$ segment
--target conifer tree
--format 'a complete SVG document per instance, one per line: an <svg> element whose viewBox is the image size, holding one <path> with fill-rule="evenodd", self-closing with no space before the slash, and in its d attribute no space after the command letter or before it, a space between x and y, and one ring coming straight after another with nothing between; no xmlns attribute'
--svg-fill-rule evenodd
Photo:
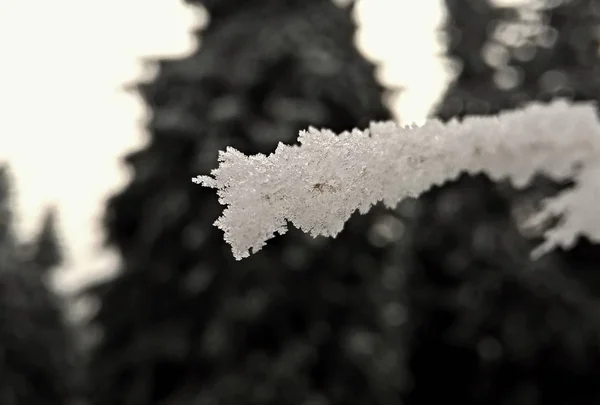
<svg viewBox="0 0 600 405"><path fill-rule="evenodd" d="M495 183L484 176L465 177L432 190L412 204L412 210L406 217L407 230L403 246L394 253L407 271L407 288L410 314L415 323L408 348L414 385L405 398L407 404L431 404L440 396L462 404L590 404L600 402L600 390L596 382L600 367L599 282L600 248L583 237L571 251L555 251L536 261L530 259L529 252L539 241L543 228L524 227L523 221L547 197L568 186L540 176L527 188L518 191L509 182ZM597 1L546 2L536 10L496 8L485 0L447 0L448 18L446 29L449 40L449 56L458 59L461 69L438 107L437 114L442 119L495 113L522 107L527 101L566 97L580 101L598 101L598 27L600 20Z"/></svg>
<svg viewBox="0 0 600 405"><path fill-rule="evenodd" d="M33 246L33 261L44 270L49 270L58 265L62 262L62 253L58 241L58 236L56 226L56 211L52 207L45 212L39 232Z"/></svg>
<svg viewBox="0 0 600 405"><path fill-rule="evenodd" d="M77 377L81 371L77 366L73 350L74 336L64 317L60 300L46 285L44 276L48 271L50 265L57 265L57 261L39 261L26 254L29 250L16 238L13 226L11 193L8 169L2 166L0 170L0 403L8 405L30 404L35 405L63 405L74 404L79 395ZM53 243L49 234L44 243L49 245Z"/></svg>
<svg viewBox="0 0 600 405"><path fill-rule="evenodd" d="M403 383L401 333L404 317L399 302L400 283L386 282L385 251L398 235L385 230L388 217L382 209L352 219L339 239L313 238L296 230L244 262L235 262L221 232L212 225L222 210L213 192L193 185L190 179L217 166L217 152L231 145L246 153L271 153L279 142L288 143L309 126L333 128L340 131L356 127L363 128L372 120L388 120L391 115L382 102L383 88L374 80L374 67L361 56L352 43L355 30L350 8L340 8L328 0L209 0L191 2L206 7L210 17L208 25L197 33L202 43L191 55L182 58L157 60L158 74L152 81L138 84L138 89L151 112L148 128L149 144L124 158L133 173L132 181L108 202L105 222L109 244L118 249L123 263L116 278L92 286L86 293L98 299L101 307L92 322L102 330L103 338L95 348L91 358L92 403L98 405L207 404L399 404L399 391Z"/></svg>

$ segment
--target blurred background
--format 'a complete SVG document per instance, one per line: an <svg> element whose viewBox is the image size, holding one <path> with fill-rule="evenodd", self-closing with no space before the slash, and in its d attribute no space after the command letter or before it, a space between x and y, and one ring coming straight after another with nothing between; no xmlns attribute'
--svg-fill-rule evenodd
<svg viewBox="0 0 600 405"><path fill-rule="evenodd" d="M47 204L57 206L61 220L61 232L66 244L65 261L56 275L56 288L69 292L102 275L116 257L100 247L102 237L98 222L107 196L123 185L129 173L117 161L125 153L145 143L144 122L147 113L139 96L123 91L123 84L155 74L153 67L141 61L156 56L174 56L189 54L195 45L192 29L202 24L208 18L203 10L174 0L132 1L123 2L114 0L92 5L70 0L31 3L14 0L5 0L0 3L0 47L3 57L3 74L0 78L1 134L0 160L8 161L16 174L14 185L19 203L16 208L18 231L23 235L32 235ZM445 11L441 0L413 1L361 0L354 14L359 27L356 44L366 56L379 62L378 76L384 85L401 86L407 90L389 100L395 117L405 123L422 122L452 77L437 30L443 21ZM527 0L497 0L498 4L516 4Z"/></svg>
<svg viewBox="0 0 600 405"><path fill-rule="evenodd" d="M214 222L222 211L214 191L193 185L189 179L217 167L217 152L231 146L247 154L270 153L279 142L294 144L299 130L314 126L340 132L384 120L419 124L431 117L444 121L519 109L533 101L545 103L559 98L596 104L600 97L600 0L165 0L89 3L67 0L28 2L0 0L0 405L283 405L425 405L449 401L469 405L596 405L600 400L600 246L582 237L570 251L558 249L534 261L528 254L556 218L532 228L524 222L549 197L572 185L539 175L520 190L507 181L493 182L484 175L459 177L391 210L378 205L365 215L354 215L337 238L313 238L293 228L247 259L236 261Z"/></svg>

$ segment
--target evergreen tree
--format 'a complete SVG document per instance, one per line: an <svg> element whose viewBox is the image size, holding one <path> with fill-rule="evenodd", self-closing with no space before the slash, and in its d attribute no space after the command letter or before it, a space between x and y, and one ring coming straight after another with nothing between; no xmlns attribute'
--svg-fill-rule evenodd
<svg viewBox="0 0 600 405"><path fill-rule="evenodd" d="M47 262L37 263L35 258L25 255L26 250L23 244L16 239L12 223L12 205L8 172L5 167L0 167L0 403L8 405L30 404L35 405L65 405L75 403L78 394L76 378L79 371L75 362L73 348L73 336L63 317L60 300L46 286L43 274L47 272Z"/></svg>
<svg viewBox="0 0 600 405"><path fill-rule="evenodd" d="M0 165L0 264L3 265L11 260L16 250L15 238L12 221L11 198L11 192L8 168L4 165Z"/></svg>
<svg viewBox="0 0 600 405"><path fill-rule="evenodd" d="M412 204L412 211L406 215L407 230L402 248L394 254L406 270L409 310L414 323L409 350L414 387L406 395L407 404L430 404L442 397L463 404L591 404L600 402L600 389L596 381L600 368L600 311L600 247L581 237L574 250L553 252L536 261L529 260L529 252L539 241L543 228L523 227L523 221L544 198L568 186L540 176L526 189L519 191L506 182L497 184L483 176L471 177L465 175L453 182L434 189ZM519 108L527 101L567 97L577 100L598 100L598 27L600 20L598 1L568 1L548 3L536 10L497 9L484 0L447 0L448 18L449 56L460 59L461 71L445 95L436 114L443 119L475 114L494 114L500 111Z"/></svg>
<svg viewBox="0 0 600 405"><path fill-rule="evenodd" d="M208 0L192 2L205 6L210 15L209 25L198 32L202 45L186 58L157 60L158 76L150 82L138 84L139 92L153 113L148 123L149 144L124 158L134 174L131 182L108 202L106 217L107 242L119 250L123 262L117 277L89 288L87 294L98 299L101 307L92 322L101 328L103 337L91 355L91 402L96 405L206 404L398 404L403 377L401 336L404 313L398 299L401 285L385 266L385 250L398 235L385 227L389 216L382 209L352 219L338 239L313 238L295 229L251 258L236 263L219 230L212 225L222 210L213 191L192 185L191 178L217 167L217 152L230 145L246 153L271 153L279 142L288 143L296 139L299 130L314 126L340 131L368 125L369 121L390 119L390 113L382 103L383 90L374 78L374 67L361 56L352 43L355 30L350 8L340 8L328 0Z"/></svg>
<svg viewBox="0 0 600 405"><path fill-rule="evenodd" d="M600 17L600 2L592 0L537 1L516 9L495 7L487 0L446 0L448 12L448 23L445 31L448 42L448 56L458 62L460 68L455 81L446 92L437 112L438 116L444 119L472 114L495 114L502 110L517 108L532 100L545 101L560 97L581 101L599 100L600 94L600 66L598 62L599 33L597 28Z"/></svg>
<svg viewBox="0 0 600 405"><path fill-rule="evenodd" d="M47 271L60 264L63 260L62 255L58 241L58 236L56 226L56 210L52 208L46 211L42 220L42 225L35 241L32 247L32 257L34 262L45 271Z"/></svg>

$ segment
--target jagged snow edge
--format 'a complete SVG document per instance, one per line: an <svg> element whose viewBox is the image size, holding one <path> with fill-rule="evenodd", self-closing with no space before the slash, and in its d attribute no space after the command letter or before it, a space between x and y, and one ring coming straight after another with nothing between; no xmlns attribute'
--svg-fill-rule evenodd
<svg viewBox="0 0 600 405"><path fill-rule="evenodd" d="M571 104L561 99L549 104L534 103L521 110L501 113L497 116L468 117L461 122L451 121L445 124L437 120L430 120L422 126L401 127L391 122L373 124L365 131L355 130L336 135L330 131L312 128L299 134L300 146L279 144L273 154L248 156L232 148L219 152L219 167L213 170L211 176L198 176L192 181L205 187L216 188L220 203L227 206L215 225L224 232L224 239L231 245L234 256L239 260L261 249L275 233L284 234L287 230L287 221L312 235L336 236L356 209L363 214L381 200L390 209L407 197L417 197L431 187L456 178L462 172L485 173L495 180L509 178L517 188L526 186L535 173L543 173L555 179L573 178L575 184L571 189L548 199L540 212L531 219L532 223L541 221L551 215L562 215L562 221L544 233L545 242L532 252L532 257L538 257L558 246L570 248L580 234L600 243L600 174L600 125L593 104Z"/></svg>

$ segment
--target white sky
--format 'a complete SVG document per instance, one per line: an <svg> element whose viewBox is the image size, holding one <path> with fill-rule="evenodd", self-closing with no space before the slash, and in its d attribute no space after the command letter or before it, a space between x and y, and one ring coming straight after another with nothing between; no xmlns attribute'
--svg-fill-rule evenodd
<svg viewBox="0 0 600 405"><path fill-rule="evenodd" d="M16 181L18 231L28 238L37 227L44 206L54 204L59 208L60 229L67 251L67 263L57 272L56 287L64 291L71 291L83 283L106 274L106 270L116 267L116 257L100 247L102 236L98 222L106 196L121 188L128 176L117 160L125 152L140 146L145 138L142 128L145 111L137 97L121 92L120 85L146 74L137 60L142 56L186 54L192 47L190 32L199 17L180 0L106 0L102 2L85 2L77 0L0 0L0 162L8 161ZM357 37L358 46L372 59L381 61L380 76L385 84L406 86L407 91L400 100L392 100L396 113L405 123L422 121L450 79L443 69L443 61L436 56L442 49L437 43L435 28L442 22L441 0L361 0L356 14L362 29ZM504 3L524 0L503 0Z"/></svg>

